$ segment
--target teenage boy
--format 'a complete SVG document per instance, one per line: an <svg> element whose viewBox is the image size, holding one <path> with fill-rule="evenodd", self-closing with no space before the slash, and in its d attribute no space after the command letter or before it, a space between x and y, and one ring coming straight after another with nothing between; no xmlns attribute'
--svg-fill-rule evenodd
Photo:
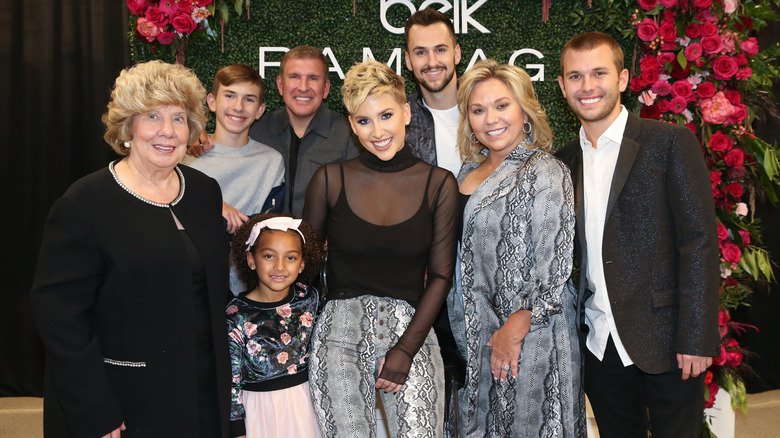
<svg viewBox="0 0 780 438"><path fill-rule="evenodd" d="M582 123L578 138L557 154L571 168L574 185L577 232L576 246L581 275L578 307L585 313L578 325L585 340L584 384L602 438L646 437L649 428L654 438L698 437L703 418L703 378L719 348L718 317L718 244L715 212L708 173L697 139L686 127L639 118L630 113L620 104L620 93L626 89L630 75L623 65L623 51L613 38L597 31L574 36L562 49L559 84L565 98Z"/></svg>
<svg viewBox="0 0 780 438"><path fill-rule="evenodd" d="M284 164L281 154L268 146L249 138L249 129L253 122L261 117L265 109L263 101L264 91L263 80L254 68L237 64L221 68L214 77L211 93L206 96L209 109L215 114L216 128L212 136L213 148L207 155L197 158L187 155L182 162L218 180L223 196L223 215L228 233L232 234L252 215L269 212L281 212L284 199ZM242 292L245 288L231 262L231 291L235 294Z"/></svg>

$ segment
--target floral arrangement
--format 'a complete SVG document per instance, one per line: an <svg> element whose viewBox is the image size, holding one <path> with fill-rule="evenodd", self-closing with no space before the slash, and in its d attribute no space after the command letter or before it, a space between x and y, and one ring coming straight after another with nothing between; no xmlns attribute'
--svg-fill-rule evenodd
<svg viewBox="0 0 780 438"><path fill-rule="evenodd" d="M735 336L747 327L731 320L730 311L745 303L755 283L774 279L767 252L756 245L761 243L759 222L752 217L756 196L762 196L774 202L778 200L773 185L779 182L780 167L775 148L755 136L750 124L757 115L756 109L771 101L765 92L778 72L771 62L778 51L776 47L759 53L759 46L753 34L768 20L777 20L769 3L745 0L638 0L638 8L630 9L630 24L635 26L639 45L639 70L630 83L630 91L639 94L640 116L685 125L698 136L709 170L718 219L717 227L720 244L720 311L719 320L722 343L719 354L706 374L705 407L711 407L720 386L729 391L734 408L746 409L745 388L739 373L744 355Z"/></svg>
<svg viewBox="0 0 780 438"><path fill-rule="evenodd" d="M177 62L184 64L184 48L190 35L204 35L208 38L214 38L216 35L208 19L218 13L222 39L222 48L224 52L224 25L229 21L231 8L227 5L229 1L238 15L242 14L245 7L248 19L250 8L250 0L129 0L125 0L131 14L132 26L140 39L151 45L153 52L157 45L169 46L175 51Z"/></svg>

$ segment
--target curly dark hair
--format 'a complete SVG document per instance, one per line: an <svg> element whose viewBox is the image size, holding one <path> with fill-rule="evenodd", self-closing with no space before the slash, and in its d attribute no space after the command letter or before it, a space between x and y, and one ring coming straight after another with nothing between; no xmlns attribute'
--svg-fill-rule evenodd
<svg viewBox="0 0 780 438"><path fill-rule="evenodd" d="M240 277L245 283L248 290L252 290L258 286L259 282L256 272L249 268L246 258L246 242L254 224L270 218L284 216L296 218L292 215L271 213L254 216L237 230L233 238L231 246L231 256L234 261ZM305 238L302 257L305 264L304 270L299 275L296 281L308 285L314 284L318 279L325 260L325 250L314 229L307 222L302 222L299 228ZM256 243L260 240L260 236L269 229L263 229L250 251L254 251Z"/></svg>

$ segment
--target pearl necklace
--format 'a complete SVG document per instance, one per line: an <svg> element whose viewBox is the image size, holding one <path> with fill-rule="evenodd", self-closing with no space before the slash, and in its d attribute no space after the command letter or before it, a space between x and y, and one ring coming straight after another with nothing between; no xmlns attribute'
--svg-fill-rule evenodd
<svg viewBox="0 0 780 438"><path fill-rule="evenodd" d="M157 207L166 208L170 208L170 206L176 205L182 198L185 192L186 185L184 176L178 166L174 168L178 175L180 183L180 191L177 197L169 204L156 202L145 198L134 192L124 184L120 180L114 168L116 162L109 162L109 170L117 184L134 197L146 203Z"/></svg>

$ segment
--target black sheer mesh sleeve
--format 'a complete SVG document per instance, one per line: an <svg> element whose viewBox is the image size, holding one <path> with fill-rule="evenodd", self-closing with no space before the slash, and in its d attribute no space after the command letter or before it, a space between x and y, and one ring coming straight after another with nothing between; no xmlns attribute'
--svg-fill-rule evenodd
<svg viewBox="0 0 780 438"><path fill-rule="evenodd" d="M328 165L323 165L313 175L307 188L304 207L303 210L302 219L308 223L314 228L322 242L325 242L326 236L326 229L328 209L328 199L327 195L328 187L328 173L326 167Z"/></svg>
<svg viewBox="0 0 780 438"><path fill-rule="evenodd" d="M379 377L398 383L404 383L412 363L412 359L424 342L443 304L450 289L454 273L457 238L456 232L458 215L458 191L457 182L450 172L436 169L434 180L429 186L428 197L433 218L433 237L428 258L426 287L418 303L414 317L397 343L386 353L384 366Z"/></svg>

